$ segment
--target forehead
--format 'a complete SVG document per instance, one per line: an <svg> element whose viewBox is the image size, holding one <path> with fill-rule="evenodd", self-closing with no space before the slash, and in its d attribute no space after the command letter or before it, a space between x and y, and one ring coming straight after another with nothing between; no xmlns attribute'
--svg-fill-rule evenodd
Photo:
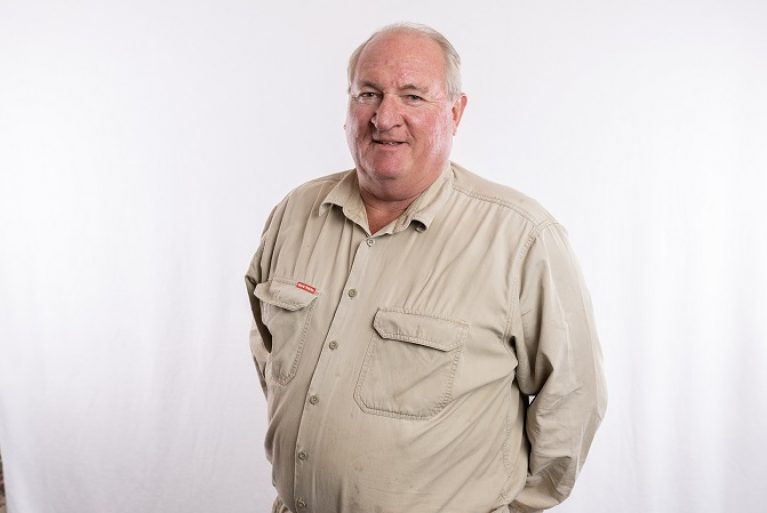
<svg viewBox="0 0 767 513"><path fill-rule="evenodd" d="M369 42L361 52L353 79L355 83L366 82L378 83L384 86L393 86L400 87L406 84L413 84L434 89L443 87L446 74L446 66L444 54L441 48L436 42L424 35L405 32L394 32L379 35Z"/></svg>

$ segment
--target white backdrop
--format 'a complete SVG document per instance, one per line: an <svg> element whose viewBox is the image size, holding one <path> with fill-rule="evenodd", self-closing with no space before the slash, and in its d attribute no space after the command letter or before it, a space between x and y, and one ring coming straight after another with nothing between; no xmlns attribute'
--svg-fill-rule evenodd
<svg viewBox="0 0 767 513"><path fill-rule="evenodd" d="M248 350L249 313L242 277L270 208L290 189L309 178L351 167L343 135L346 57L373 29L398 20L420 21L443 31L462 53L469 104L456 141L453 159L474 171L535 196L567 226L592 292L607 367L610 399L607 416L571 499L557 510L563 513L763 512L767 501L767 230L767 3L760 0L530 1L247 2L243 0L45 1L0 0L0 449L4 459L10 513L267 512L274 493L262 446L266 412Z"/></svg>

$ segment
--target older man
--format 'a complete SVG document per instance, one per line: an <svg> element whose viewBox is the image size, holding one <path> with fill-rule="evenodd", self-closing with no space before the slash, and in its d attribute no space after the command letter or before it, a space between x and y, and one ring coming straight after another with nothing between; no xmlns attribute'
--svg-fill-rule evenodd
<svg viewBox="0 0 767 513"><path fill-rule="evenodd" d="M424 26L395 25L375 33L354 52L349 63L349 103L345 131L356 169L313 180L290 193L272 212L246 277L255 323L250 342L267 400L269 420L266 448L278 494L273 511L300 513L479 513L540 510L557 504L569 495L606 405L600 353L587 293L561 226L535 202L510 188L488 182L449 161L452 140L467 102L460 85L459 57L445 37Z"/></svg>

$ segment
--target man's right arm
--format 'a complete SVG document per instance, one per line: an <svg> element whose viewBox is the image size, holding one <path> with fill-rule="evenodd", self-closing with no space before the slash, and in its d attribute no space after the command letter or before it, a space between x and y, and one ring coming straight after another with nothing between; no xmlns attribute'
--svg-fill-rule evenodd
<svg viewBox="0 0 767 513"><path fill-rule="evenodd" d="M266 375L266 365L272 345L271 334L262 321L262 313L259 300L254 293L257 284L267 279L268 267L273 246L274 221L284 202L272 210L263 230L259 246L251 261L245 276L246 286L253 319L250 332L249 343L254 362L257 368L261 385L265 395L267 394Z"/></svg>
<svg viewBox="0 0 767 513"><path fill-rule="evenodd" d="M254 266L257 267L257 259L261 253L257 252L246 275L245 280L250 302L253 319L249 337L249 343L254 362L257 368L261 385L266 396L267 390L265 376L265 371L266 363L269 353L267 347L271 348L271 335L262 322L260 304L254 294L255 288L258 282L258 274L252 273Z"/></svg>

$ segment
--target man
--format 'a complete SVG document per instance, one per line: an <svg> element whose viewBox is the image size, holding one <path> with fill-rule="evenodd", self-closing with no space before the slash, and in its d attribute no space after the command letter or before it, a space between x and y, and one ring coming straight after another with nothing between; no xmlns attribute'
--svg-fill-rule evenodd
<svg viewBox="0 0 767 513"><path fill-rule="evenodd" d="M311 181L290 193L272 212L246 277L255 323L250 342L267 400L269 419L266 446L278 495L273 511L300 513L479 513L540 510L557 504L569 494L606 405L600 354L587 294L561 226L535 202L511 189L485 181L448 160L452 141L467 101L460 87L459 57L445 37L424 26L396 25L380 30L354 52L349 63L349 104L345 130L356 169Z"/></svg>

